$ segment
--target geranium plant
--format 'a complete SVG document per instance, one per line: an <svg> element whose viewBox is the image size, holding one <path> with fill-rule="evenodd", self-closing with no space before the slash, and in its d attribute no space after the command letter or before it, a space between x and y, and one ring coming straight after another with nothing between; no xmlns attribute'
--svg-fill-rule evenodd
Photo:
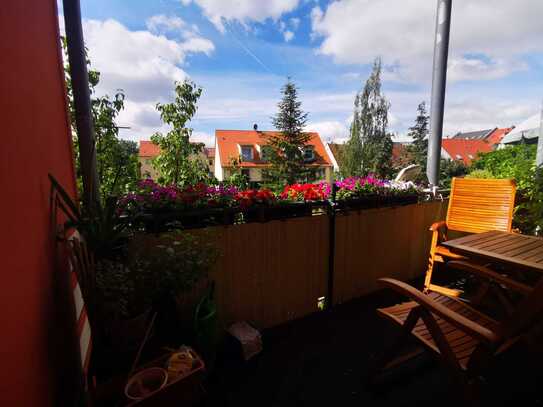
<svg viewBox="0 0 543 407"><path fill-rule="evenodd" d="M330 194L330 184L323 182L319 183L311 184L294 184L286 186L280 196L283 200L295 202L306 202L326 200Z"/></svg>

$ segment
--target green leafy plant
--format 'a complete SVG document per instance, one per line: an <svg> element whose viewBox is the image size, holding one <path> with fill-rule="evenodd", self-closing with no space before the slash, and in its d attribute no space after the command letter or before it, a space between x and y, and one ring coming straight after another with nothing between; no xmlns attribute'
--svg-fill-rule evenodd
<svg viewBox="0 0 543 407"><path fill-rule="evenodd" d="M172 103L159 104L155 105L160 114L162 121L173 128L165 134L158 132L151 136L151 141L160 147L160 154L152 160L152 164L160 175L158 182L167 185L173 185L183 186L207 181L209 177L209 171L206 161L200 156L204 147L204 143L191 143L192 128L186 126L197 111L197 102L202 93L202 89L188 79L183 82L175 82L175 99Z"/></svg>
<svg viewBox="0 0 543 407"><path fill-rule="evenodd" d="M112 320L125 319L129 319L140 315L150 308L152 304L152 298L149 294L147 285L149 279L144 270L131 268L118 259L114 260L106 259L102 259L96 263L96 297L101 318Z"/></svg>
<svg viewBox="0 0 543 407"><path fill-rule="evenodd" d="M481 169L475 169L468 174L467 173L466 178L488 179L491 179L496 178L489 170Z"/></svg>
<svg viewBox="0 0 543 407"><path fill-rule="evenodd" d="M138 275L143 276L148 294L154 301L188 292L200 281L205 278L218 257L218 252L211 238L204 233L200 235L177 231L157 235L145 234L138 234L131 241L128 247L128 267Z"/></svg>
<svg viewBox="0 0 543 407"><path fill-rule="evenodd" d="M461 177L467 175L468 169L463 162L464 161L456 160L441 159L440 168L440 177L439 181L440 187L445 188L450 188L452 178L457 177Z"/></svg>
<svg viewBox="0 0 543 407"><path fill-rule="evenodd" d="M537 227L543 227L543 182L541 178L541 169L537 170L535 162L536 145L519 144L490 152L481 154L473 164L470 176L481 174L482 171L493 178L511 178L515 180L517 188L516 204L513 222L513 226L524 233L534 233Z"/></svg>
<svg viewBox="0 0 543 407"><path fill-rule="evenodd" d="M124 140L119 138L119 128L115 121L120 113L124 108L125 94L121 89L112 97L107 95L97 96L96 89L100 81L100 72L91 68L91 61L87 58L89 87L91 96L91 111L94 127L96 158L98 181L100 188L100 198L104 202L109 196L123 194L129 191L138 179L139 165L137 157L138 150L136 142ZM78 134L75 125L75 109L69 63L66 62L64 68L66 86L68 101L68 106L72 127L72 134ZM82 192L82 185L78 138L73 136L74 151L78 188ZM65 37L61 37L63 49L66 53L67 46Z"/></svg>
<svg viewBox="0 0 543 407"><path fill-rule="evenodd" d="M103 206L93 206L92 208L80 207L53 176L49 173L49 178L53 188L58 192L58 204L61 209L68 219L65 228L76 228L83 236L88 246L92 251L97 259L103 258L114 257L119 250L125 245L127 237L127 222L120 218L117 211L117 198L107 198Z"/></svg>

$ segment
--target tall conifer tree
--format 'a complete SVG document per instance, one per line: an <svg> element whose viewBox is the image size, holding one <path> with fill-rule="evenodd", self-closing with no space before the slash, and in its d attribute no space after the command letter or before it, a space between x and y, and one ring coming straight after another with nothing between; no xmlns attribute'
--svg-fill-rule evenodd
<svg viewBox="0 0 543 407"><path fill-rule="evenodd" d="M307 120L308 113L304 112L301 107L301 103L298 99L298 91L296 86L289 78L282 89L283 96L281 100L278 104L278 113L272 119L272 123L279 133L268 136L268 144L270 148L269 157L271 164L270 170L266 172L265 177L268 184L277 188L281 185L294 183L307 180L312 177L309 171L305 165L303 149L310 139L309 133L303 131Z"/></svg>

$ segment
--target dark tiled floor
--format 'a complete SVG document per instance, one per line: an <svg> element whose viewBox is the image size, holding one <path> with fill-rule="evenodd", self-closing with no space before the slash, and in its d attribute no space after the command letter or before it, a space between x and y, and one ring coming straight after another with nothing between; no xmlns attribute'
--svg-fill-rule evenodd
<svg viewBox="0 0 543 407"><path fill-rule="evenodd" d="M208 384L207 406L383 406L464 405L456 396L445 372L433 361L425 357L421 357L391 372L390 377L378 386L368 387L365 380L370 353L382 349L397 331L395 327L378 317L375 312L376 307L395 303L399 299L387 292L380 292L357 301L337 307L333 311L319 314L264 332L264 352L247 364L237 364L219 357L215 373ZM540 357L535 357L520 348L498 360L487 376L484 388L483 405L502 406L543 406L543 371Z"/></svg>

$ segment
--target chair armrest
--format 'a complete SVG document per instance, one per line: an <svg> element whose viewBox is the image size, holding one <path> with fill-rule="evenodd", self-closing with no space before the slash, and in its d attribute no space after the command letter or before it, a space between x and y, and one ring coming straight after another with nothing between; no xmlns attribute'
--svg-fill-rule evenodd
<svg viewBox="0 0 543 407"><path fill-rule="evenodd" d="M446 228L446 226L447 226L445 221L438 221L440 222L436 222L431 225L429 230L433 232L435 232L439 230L439 229Z"/></svg>
<svg viewBox="0 0 543 407"><path fill-rule="evenodd" d="M496 272L484 266L470 263L466 261L457 260L447 262L447 266L455 269L465 271L480 276L504 285L513 290L525 295L529 295L533 290L533 288L527 285L511 279Z"/></svg>
<svg viewBox="0 0 543 407"><path fill-rule="evenodd" d="M494 332L459 314L453 311L441 304L409 285L394 279L386 278L382 278L378 281L383 285L395 291L408 297L430 312L437 315L464 332L473 337L483 342L489 343L493 343L499 340L499 336Z"/></svg>

